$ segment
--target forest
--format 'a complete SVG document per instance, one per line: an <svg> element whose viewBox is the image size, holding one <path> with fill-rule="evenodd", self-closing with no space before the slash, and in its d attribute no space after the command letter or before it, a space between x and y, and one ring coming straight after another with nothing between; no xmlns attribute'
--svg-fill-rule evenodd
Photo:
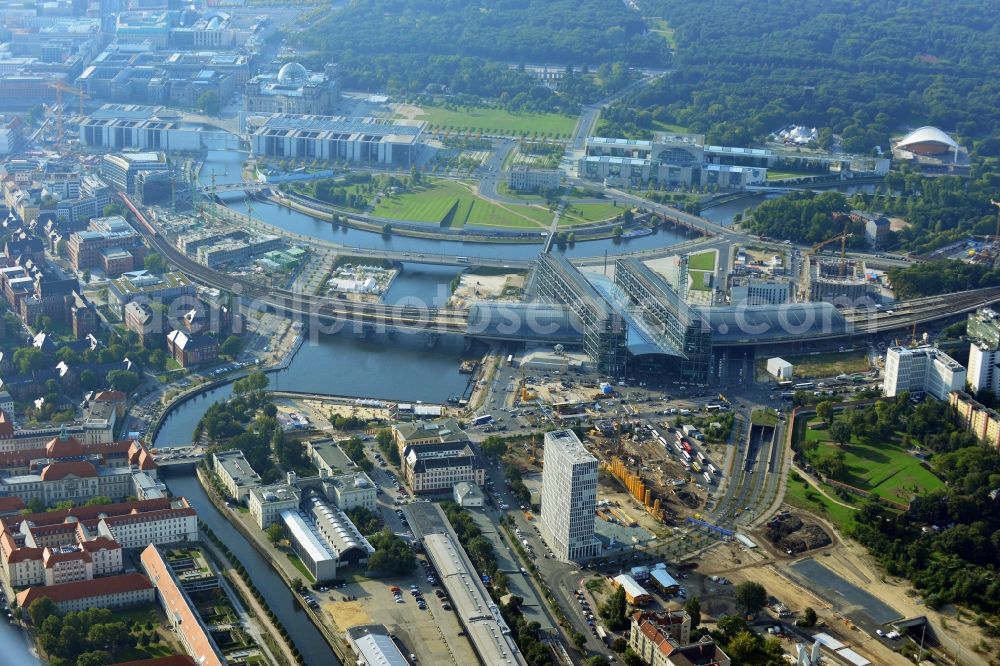
<svg viewBox="0 0 1000 666"><path fill-rule="evenodd" d="M1000 51L995 46L1000 36L1000 16L990 4L969 0L941 3L931 0L915 0L905 3L858 3L847 0L749 0L738 4L719 0L693 3L677 0L652 0L645 9L664 18L674 30L677 45L674 74L616 104L605 116L604 134L649 133L661 124L674 124L706 135L709 143L740 146L754 143L791 122L821 129L821 143L833 144L833 133L840 136L846 152L867 153L877 146L887 149L890 133L904 126L936 125L963 138L997 136L1000 110L994 102L1000 95Z"/></svg>
<svg viewBox="0 0 1000 666"><path fill-rule="evenodd" d="M578 106L618 90L635 77L628 68L638 66L666 67L671 57L666 41L655 33L648 33L641 17L621 3L527 0L498 0L475 4L462 0L375 0L350 4L334 12L316 9L307 22L311 27L291 37L319 65L328 61L338 62L343 84L348 89L378 89L397 95L424 93L465 95L498 103L511 111L549 111L575 113ZM573 70L551 90L518 66L526 63L569 66Z"/></svg>
<svg viewBox="0 0 1000 666"><path fill-rule="evenodd" d="M1000 272L991 267L980 264L970 264L958 260L946 259L915 264L902 268L892 268L887 272L895 294L898 299L906 299L950 293L967 290L1000 285Z"/></svg>
<svg viewBox="0 0 1000 666"><path fill-rule="evenodd" d="M847 214L850 209L847 199L840 192L826 192L819 194L809 191L790 193L777 199L764 201L754 211L746 225L753 233L781 240L787 239L799 243L814 244L838 235L846 229L852 235L848 240L849 247L864 247L864 222L853 222Z"/></svg>

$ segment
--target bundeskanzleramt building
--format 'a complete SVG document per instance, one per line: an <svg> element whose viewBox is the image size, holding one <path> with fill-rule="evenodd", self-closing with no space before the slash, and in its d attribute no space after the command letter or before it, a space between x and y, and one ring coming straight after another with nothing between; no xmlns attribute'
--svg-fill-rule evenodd
<svg viewBox="0 0 1000 666"><path fill-rule="evenodd" d="M597 556L600 551L600 543L595 536L595 522L597 471L597 460L586 449L572 430L560 430L546 433L544 439L544 459L541 502L541 534L557 558L567 561L579 561Z"/></svg>
<svg viewBox="0 0 1000 666"><path fill-rule="evenodd" d="M910 348L897 346L889 348L886 355L884 386L884 396L893 397L905 392L916 395L927 394L939 400L946 400L951 392L964 390L966 382L966 369L945 353L933 347L925 346Z"/></svg>

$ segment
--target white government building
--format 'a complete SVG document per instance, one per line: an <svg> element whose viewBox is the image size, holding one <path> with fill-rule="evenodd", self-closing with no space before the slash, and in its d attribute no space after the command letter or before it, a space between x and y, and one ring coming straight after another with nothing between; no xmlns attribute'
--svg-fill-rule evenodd
<svg viewBox="0 0 1000 666"><path fill-rule="evenodd" d="M884 396L894 397L904 392L908 392L915 395L925 393L939 400L947 400L950 392L964 390L966 382L966 369L960 364L942 351L930 346L912 347L890 347L886 354L884 389Z"/></svg>

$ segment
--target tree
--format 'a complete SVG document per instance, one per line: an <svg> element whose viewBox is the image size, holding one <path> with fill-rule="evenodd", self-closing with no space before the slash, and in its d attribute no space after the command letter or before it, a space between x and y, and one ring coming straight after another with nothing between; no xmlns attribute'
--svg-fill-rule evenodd
<svg viewBox="0 0 1000 666"><path fill-rule="evenodd" d="M284 538L284 529L281 524L276 522L270 525L265 531L268 538L272 544L276 544Z"/></svg>
<svg viewBox="0 0 1000 666"><path fill-rule="evenodd" d="M219 350L221 354L235 359L240 352L243 346L242 339L238 336L234 335L230 335L220 346Z"/></svg>
<svg viewBox="0 0 1000 666"><path fill-rule="evenodd" d="M385 222L382 227L382 235L387 237L392 235L393 229L391 223Z"/></svg>
<svg viewBox="0 0 1000 666"><path fill-rule="evenodd" d="M105 217L117 216L124 216L125 212L124 206L120 203L110 203L105 205L102 211L102 215Z"/></svg>
<svg viewBox="0 0 1000 666"><path fill-rule="evenodd" d="M256 392L264 391L267 388L269 381L266 375L260 371L254 371L243 378L234 382L233 389L235 394L241 396Z"/></svg>
<svg viewBox="0 0 1000 666"><path fill-rule="evenodd" d="M762 640L755 634L748 630L744 630L739 633L730 640L726 645L726 651L735 663L751 663L751 660L761 647Z"/></svg>
<svg viewBox="0 0 1000 666"><path fill-rule="evenodd" d="M303 589L303 583L301 579L297 577L291 579L290 586L294 591L299 592Z"/></svg>
<svg viewBox="0 0 1000 666"><path fill-rule="evenodd" d="M80 654L76 660L76 666L105 666L113 662L113 658L109 652L102 650L96 650Z"/></svg>
<svg viewBox="0 0 1000 666"><path fill-rule="evenodd" d="M830 427L830 435L834 442L843 447L851 443L852 429L851 425L846 422L841 420L833 423Z"/></svg>
<svg viewBox="0 0 1000 666"><path fill-rule="evenodd" d="M389 529L386 528L370 539L370 543L376 548L376 552L369 557L368 566L370 570L381 575L404 575L410 572L415 567L416 563L413 553L409 546Z"/></svg>
<svg viewBox="0 0 1000 666"><path fill-rule="evenodd" d="M376 435L376 444L383 455L394 465L399 465L401 461L399 455L391 430L387 429L382 429Z"/></svg>
<svg viewBox="0 0 1000 666"><path fill-rule="evenodd" d="M590 657L586 661L586 666L610 666L608 658L602 655L598 655Z"/></svg>
<svg viewBox="0 0 1000 666"><path fill-rule="evenodd" d="M626 648L623 657L623 662L628 666L641 666L645 663L641 656L634 651L631 646Z"/></svg>
<svg viewBox="0 0 1000 666"><path fill-rule="evenodd" d="M168 265L166 259L161 254L154 252L146 256L143 261L143 265L145 269L151 272L160 274L165 273L168 269Z"/></svg>
<svg viewBox="0 0 1000 666"><path fill-rule="evenodd" d="M693 596L688 600L684 606L684 610L688 613L691 619L691 630L697 629L701 621L701 610L699 597Z"/></svg>
<svg viewBox="0 0 1000 666"><path fill-rule="evenodd" d="M140 378L138 374L134 372L126 370L115 370L108 373L107 378L109 386L114 389L126 393L130 393L140 384Z"/></svg>
<svg viewBox="0 0 1000 666"><path fill-rule="evenodd" d="M44 353L40 349L33 347L25 347L15 350L13 356L13 362L17 367L20 374L27 374L34 370L38 370L43 368L47 365L47 360Z"/></svg>
<svg viewBox="0 0 1000 666"><path fill-rule="evenodd" d="M616 631L624 628L627 624L627 605L624 587L618 587L605 603L600 609L600 616L605 619L609 628Z"/></svg>
<svg viewBox="0 0 1000 666"><path fill-rule="evenodd" d="M816 625L817 619L817 614L815 610L811 607L805 607L803 614L803 619L802 617L803 626L808 627L812 627Z"/></svg>
<svg viewBox="0 0 1000 666"><path fill-rule="evenodd" d="M56 616L60 613L54 602L48 597L41 597L29 605L28 612L32 625L39 628L47 618L52 616Z"/></svg>
<svg viewBox="0 0 1000 666"><path fill-rule="evenodd" d="M203 113L207 115L213 116L218 114L220 107L220 103L218 93L213 90L208 90L200 95L196 103L196 107Z"/></svg>
<svg viewBox="0 0 1000 666"><path fill-rule="evenodd" d="M503 456L507 451L508 446L506 440L500 436L491 435L482 442L481 447L485 456L492 458L497 459Z"/></svg>
<svg viewBox="0 0 1000 666"><path fill-rule="evenodd" d="M832 423L833 411L833 406L832 402L828 400L820 401L816 406L816 413L819 418L828 423Z"/></svg>
<svg viewBox="0 0 1000 666"><path fill-rule="evenodd" d="M738 608L743 612L744 616L750 616L755 615L766 605L767 599L767 592L763 585L754 581L745 581L736 586L734 590L734 598Z"/></svg>
<svg viewBox="0 0 1000 666"><path fill-rule="evenodd" d="M85 285L90 283L92 275L90 269L85 269L82 273L81 279Z"/></svg>

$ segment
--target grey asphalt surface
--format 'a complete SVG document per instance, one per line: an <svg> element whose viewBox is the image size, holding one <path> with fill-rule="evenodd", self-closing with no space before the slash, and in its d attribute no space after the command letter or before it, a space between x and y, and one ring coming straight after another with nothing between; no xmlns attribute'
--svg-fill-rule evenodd
<svg viewBox="0 0 1000 666"><path fill-rule="evenodd" d="M809 583L810 589L821 596L857 624L874 633L874 629L898 619L902 617L900 613L872 595L847 581L814 559L808 558L791 565L791 569Z"/></svg>

